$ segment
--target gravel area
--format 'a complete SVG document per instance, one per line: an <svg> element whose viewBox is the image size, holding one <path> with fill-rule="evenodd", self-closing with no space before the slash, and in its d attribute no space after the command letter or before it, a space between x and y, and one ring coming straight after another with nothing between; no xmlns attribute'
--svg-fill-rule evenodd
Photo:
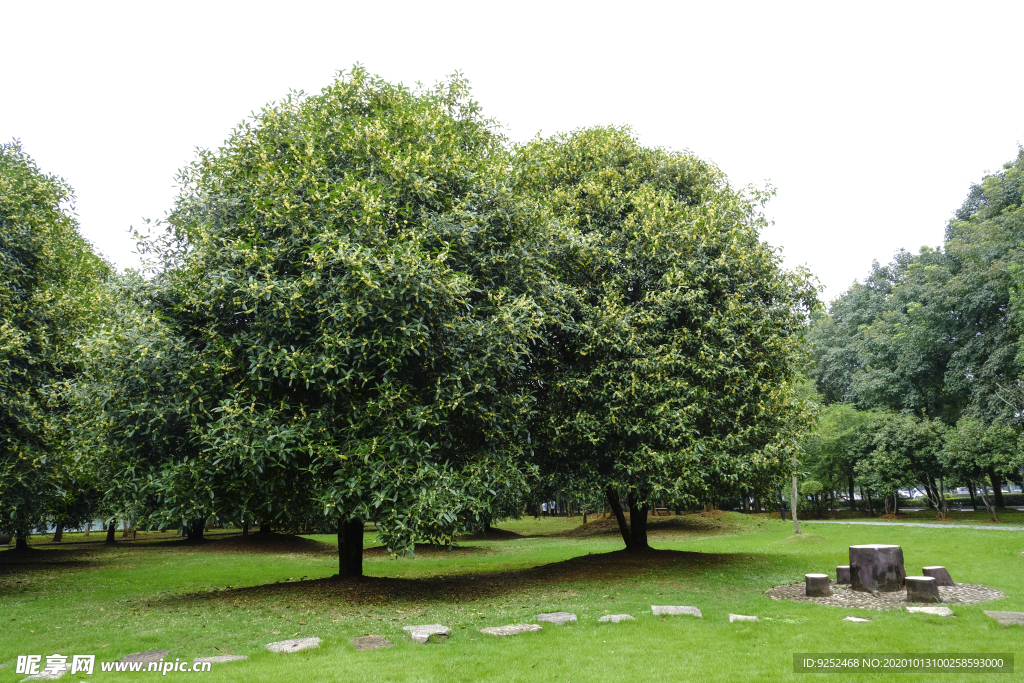
<svg viewBox="0 0 1024 683"><path fill-rule="evenodd" d="M873 594L853 590L847 585L831 584L832 595L828 597L806 597L805 592L805 582L775 587L764 592L774 600L792 600L845 608L855 608L881 610L897 609L908 604L905 591ZM938 586L941 602L949 604L975 604L1005 597L1003 592L980 585L960 583L953 587Z"/></svg>

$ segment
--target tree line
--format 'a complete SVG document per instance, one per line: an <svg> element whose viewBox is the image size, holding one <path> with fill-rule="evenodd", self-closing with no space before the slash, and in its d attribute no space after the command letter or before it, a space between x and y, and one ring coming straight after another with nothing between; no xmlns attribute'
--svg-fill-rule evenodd
<svg viewBox="0 0 1024 683"><path fill-rule="evenodd" d="M647 550L646 517L654 502L677 508L741 494L767 496L791 473L802 435L814 421L814 405L797 390L809 359L805 337L817 293L807 272L783 270L778 253L760 240L766 191L733 188L718 167L691 154L641 146L626 128L597 127L511 145L458 75L433 87L405 88L355 67L313 96L294 92L240 124L218 150L201 150L178 177L180 192L165 219L135 232L145 269L118 274L78 235L68 184L39 170L17 141L0 147L0 527L24 541L34 528L102 517L148 528L183 528L198 539L208 519L289 529L316 519L339 535L339 575L361 576L364 522L371 521L390 550L412 549L415 541L441 543L514 515L557 489L608 502L629 550Z"/></svg>
<svg viewBox="0 0 1024 683"><path fill-rule="evenodd" d="M968 197L946 226L944 244L938 248L923 247L917 254L900 251L889 265L873 264L867 278L854 284L825 310L816 311L809 335L815 363L811 372L818 400L825 408L817 431L805 441L805 462L812 487L870 509L896 510L900 489L917 488L942 518L947 513L946 489L966 486L976 507L986 507L994 520L1003 504L1002 485L1008 481L1021 485L1024 445L1021 438L1024 409L1024 343L1021 313L1024 257L1024 148L1015 159L971 187Z"/></svg>

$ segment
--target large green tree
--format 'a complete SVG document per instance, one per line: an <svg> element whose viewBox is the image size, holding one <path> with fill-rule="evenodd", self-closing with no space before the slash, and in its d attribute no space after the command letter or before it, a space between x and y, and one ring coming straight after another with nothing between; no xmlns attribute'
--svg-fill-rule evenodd
<svg viewBox="0 0 1024 683"><path fill-rule="evenodd" d="M117 466L134 471L154 518L177 524L195 514L253 515L267 522L292 520L317 506L338 522L340 574L361 574L363 522L373 519L384 541L394 549L409 548L414 540L443 542L492 518L495 506L526 488L527 418L533 408L531 349L542 342L548 246L554 239L545 211L515 194L507 184L508 156L496 124L483 117L461 77L418 91L389 84L356 67L313 97L295 93L239 126L220 149L203 152L181 175L182 192L169 218L171 235L145 242L160 271L139 300L149 327L141 346L166 353L158 364L172 403L159 427L183 434L184 448L160 448L160 434ZM126 404L114 426L128 440L139 421ZM124 356L121 374L130 373L140 349ZM174 491L175 481L184 481L183 495Z"/></svg>
<svg viewBox="0 0 1024 683"><path fill-rule="evenodd" d="M684 505L737 493L747 483L774 480L791 471L797 439L811 417L808 405L795 396L795 383L803 362L802 332L815 293L804 275L781 270L778 255L758 238L764 220L758 209L759 194L748 196L731 188L718 168L692 155L642 147L625 129L597 128L530 142L518 150L515 169L521 191L537 193L571 235L552 252L565 291L565 305L554 318L543 358L543 395L535 421L536 459L546 475L605 491L628 550L647 550L646 517L654 500Z"/></svg>
<svg viewBox="0 0 1024 683"><path fill-rule="evenodd" d="M19 547L25 547L28 532L43 523L67 518L91 481L67 446L68 406L60 386L76 376L78 355L74 344L96 321L100 283L109 273L109 266L93 252L88 242L80 235L73 211L74 195L69 185L58 177L43 173L17 142L0 145L0 531L15 532Z"/></svg>

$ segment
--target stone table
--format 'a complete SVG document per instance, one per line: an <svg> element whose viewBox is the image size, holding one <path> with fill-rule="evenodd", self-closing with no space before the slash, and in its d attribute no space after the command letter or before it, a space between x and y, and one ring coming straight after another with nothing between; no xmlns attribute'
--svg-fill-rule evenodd
<svg viewBox="0 0 1024 683"><path fill-rule="evenodd" d="M902 548L897 545L866 544L849 546L849 562L851 577L851 584L854 590L871 593L878 592L895 592L904 588L906 575Z"/></svg>

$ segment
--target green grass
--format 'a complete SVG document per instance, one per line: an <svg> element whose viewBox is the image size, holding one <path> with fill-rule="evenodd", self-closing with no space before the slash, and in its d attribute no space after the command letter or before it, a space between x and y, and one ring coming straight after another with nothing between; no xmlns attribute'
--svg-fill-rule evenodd
<svg viewBox="0 0 1024 683"><path fill-rule="evenodd" d="M579 530L580 518L528 518L500 525L508 534L465 541L451 551L422 548L413 559L371 550L364 565L370 578L360 583L331 580L337 561L332 537L311 537L247 552L230 551L238 535L218 535L199 548L141 534L138 541L107 549L101 543L38 545L26 556L0 550L0 683L23 679L13 671L17 654L96 654L99 660L116 660L131 652L166 648L174 659L232 653L249 655L248 662L214 665L203 681L602 681L628 679L681 681L806 680L808 675L791 673L795 652L1015 652L1024 638L1024 627L1001 627L982 613L982 609L1024 610L1024 532L806 524L804 538L792 539L792 526L775 516L727 514L651 519L651 539L656 549L686 551L634 558L624 556L613 522L598 520ZM1008 597L981 605L953 607L957 619L834 608L768 599L763 590L847 563L847 546L862 543L896 543L903 546L908 574L930 564L944 564L956 580L1000 588ZM578 624L502 639L479 634L480 627L532 621L537 612L562 610L578 614ZM449 623L454 631L448 642L415 646L401 630L403 624ZM324 639L320 649L284 656L267 652L264 643L314 634ZM347 638L371 633L386 636L396 647L372 652L354 652ZM705 618L652 616L651 604L696 605ZM66 677L61 680L152 680L153 674L99 673ZM596 623L605 613L630 613L638 621L616 625ZM728 623L728 613L759 615L761 623ZM941 680L990 680L992 675L941 674ZM900 681L935 681L935 674L899 674ZM837 680L885 680L876 674L842 675ZM842 622L847 613L874 619L870 624Z"/></svg>

